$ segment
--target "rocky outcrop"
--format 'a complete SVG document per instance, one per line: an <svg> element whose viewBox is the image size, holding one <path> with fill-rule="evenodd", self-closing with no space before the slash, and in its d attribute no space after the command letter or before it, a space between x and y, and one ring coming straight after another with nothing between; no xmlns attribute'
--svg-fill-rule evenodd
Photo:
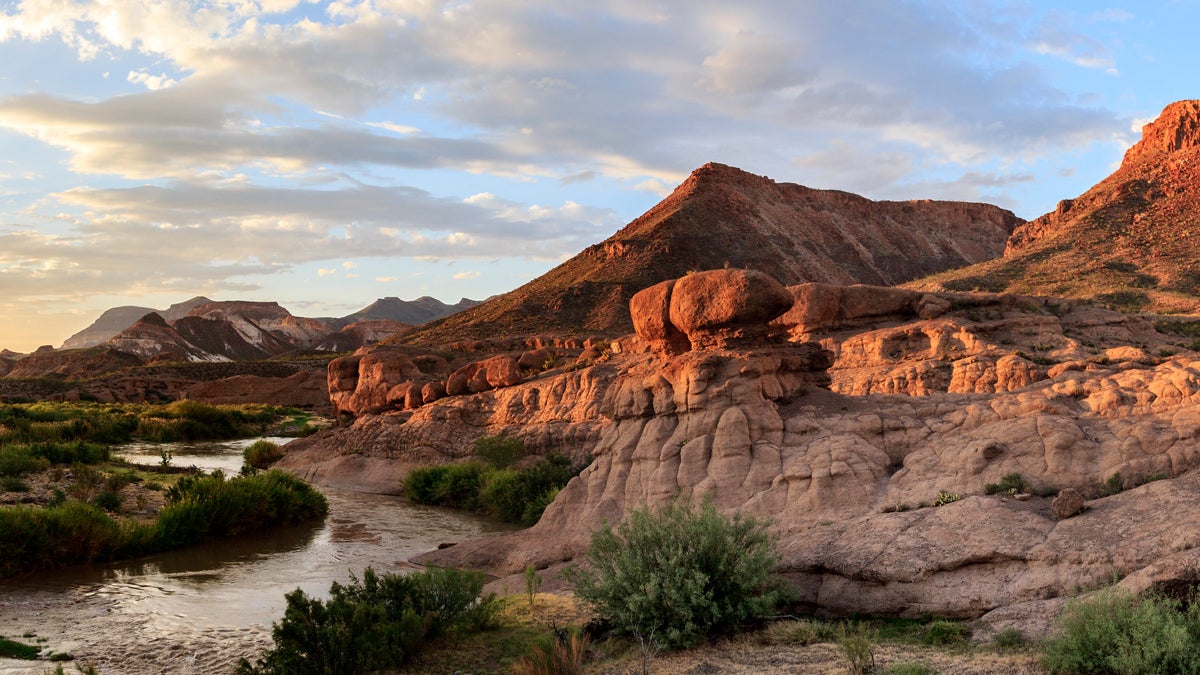
<svg viewBox="0 0 1200 675"><path fill-rule="evenodd" d="M313 347L318 351L341 352L352 352L364 346L372 345L392 336L412 329L413 325L389 320L366 320L353 323L324 338Z"/></svg>
<svg viewBox="0 0 1200 675"><path fill-rule="evenodd" d="M764 328L777 312L743 309L755 306L748 296L718 303L721 321L678 320L671 308L691 293L677 281L649 289L635 304L639 337L616 341L603 362L568 371L549 371L499 389L440 398L415 409L376 414L289 445L282 465L318 483L397 492L404 475L417 466L469 456L472 441L487 433L521 436L537 452L566 451L595 461L563 489L534 528L427 553L417 559L441 565L471 566L503 579L532 565L545 570L576 558L586 548L592 529L617 520L638 504L659 505L680 498L709 499L721 509L769 518L782 550L781 568L806 603L829 613L931 614L983 619L994 627L1045 616L1075 589L1108 581L1116 568L1132 588L1180 575L1200 561L1200 453L1192 441L1200 428L1200 355L1177 345L1172 356L1154 346L1173 342L1146 321L1085 304L1012 296L919 293L893 290L810 286L791 295L806 300L771 324L771 330L753 330L725 343L695 337L754 323ZM1036 494L1019 498L988 494L988 485L1018 472ZM1087 508L1067 519L1058 518L1048 494L1076 490ZM672 327L687 338L688 350L662 348ZM1110 496L1100 487L1118 473L1126 492ZM843 388L894 387L898 393L838 393Z"/></svg>
<svg viewBox="0 0 1200 675"><path fill-rule="evenodd" d="M217 404L233 405L251 403L268 403L272 405L318 410L329 409L330 403L325 374L319 370L299 371L286 378L240 375L213 381L194 384L185 391L183 398Z"/></svg>
<svg viewBox="0 0 1200 675"><path fill-rule="evenodd" d="M45 346L26 357L14 363L6 377L25 378L49 377L61 379L80 379L113 373L143 363L136 357L110 348L100 347L71 350L55 350L51 347Z"/></svg>

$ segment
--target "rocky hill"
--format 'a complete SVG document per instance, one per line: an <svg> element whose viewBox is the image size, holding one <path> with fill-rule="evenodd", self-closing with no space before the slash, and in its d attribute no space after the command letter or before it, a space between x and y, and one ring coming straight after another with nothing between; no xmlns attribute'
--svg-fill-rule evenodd
<svg viewBox="0 0 1200 675"><path fill-rule="evenodd" d="M1060 201L1056 210L1015 229L1002 258L916 281L912 288L966 291L974 290L1091 298L1118 309L1192 313L1200 311L1200 228L1194 215L1200 210L1200 100L1172 102L1155 121L1144 127L1142 140L1127 151L1119 169L1079 197Z"/></svg>
<svg viewBox="0 0 1200 675"><path fill-rule="evenodd" d="M211 302L208 298L198 296L183 302L171 305L168 309L163 310L134 306L125 306L108 309L89 326L68 338L60 349L79 349L97 346L102 344L133 325L140 319L150 313L156 313L167 321L174 321L187 315L194 307Z"/></svg>
<svg viewBox="0 0 1200 675"><path fill-rule="evenodd" d="M545 333L575 335L598 333L614 336L633 330L627 304L634 293L648 286L695 271L730 266L760 270L788 284L815 281L830 283L892 285L937 272L1000 256L1010 234L1022 221L1010 212L991 205L923 200L902 202L872 201L850 193L781 183L714 162L699 168L666 199L613 235L526 285L467 310L405 334L400 342L431 345L469 338L477 339Z"/></svg>

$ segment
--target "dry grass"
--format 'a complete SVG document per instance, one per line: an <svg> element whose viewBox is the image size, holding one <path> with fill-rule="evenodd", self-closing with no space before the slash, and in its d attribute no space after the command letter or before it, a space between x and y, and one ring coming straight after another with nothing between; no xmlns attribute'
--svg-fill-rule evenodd
<svg viewBox="0 0 1200 675"><path fill-rule="evenodd" d="M723 639L691 650L652 653L647 660L633 640L612 638L592 642L586 672L610 675L641 674L644 662L651 673L674 674L717 673L825 673L842 675L847 672L847 663L836 642L837 622L791 620L772 623L760 629L731 639ZM510 672L512 665L538 641L553 641L555 632L583 625L591 618L573 597L540 593L531 608L526 595L516 594L505 597L500 626L490 631L433 645L410 671L429 674L447 674L463 672ZM1044 673L1033 650L1001 652L985 647L964 646L937 648L882 638L872 645L877 673L897 664L925 664L935 672L974 675L1031 675Z"/></svg>

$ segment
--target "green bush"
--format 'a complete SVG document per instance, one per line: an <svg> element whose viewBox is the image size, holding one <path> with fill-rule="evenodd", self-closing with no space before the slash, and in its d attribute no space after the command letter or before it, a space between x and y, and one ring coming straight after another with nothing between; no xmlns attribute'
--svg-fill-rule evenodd
<svg viewBox="0 0 1200 675"><path fill-rule="evenodd" d="M92 504L110 513L118 513L122 505L122 500L118 493L112 490L106 489L94 497L91 501Z"/></svg>
<svg viewBox="0 0 1200 675"><path fill-rule="evenodd" d="M444 480L450 465L438 465L436 466L420 467L411 471L405 479L404 490L406 496L414 502L422 504L436 504L439 487Z"/></svg>
<svg viewBox="0 0 1200 675"><path fill-rule="evenodd" d="M306 520L325 515L328 507L324 496L299 478L281 471L269 471L258 475L237 477L227 481L219 472L199 478L184 477L166 492L168 504L159 514L155 533L158 550L176 548L214 538L228 537L272 525Z"/></svg>
<svg viewBox="0 0 1200 675"><path fill-rule="evenodd" d="M527 453L526 446L518 439L502 435L484 437L477 439L473 447L475 455L480 459L496 468L507 468L522 459Z"/></svg>
<svg viewBox="0 0 1200 675"><path fill-rule="evenodd" d="M985 486L985 494L992 495L1000 494L1009 495L1028 492L1031 488L1020 472L1012 472L1007 474L997 483L990 483Z"/></svg>
<svg viewBox="0 0 1200 675"><path fill-rule="evenodd" d="M260 440L247 447L243 452L244 465L261 470L265 469L285 455L280 446L270 441Z"/></svg>
<svg viewBox="0 0 1200 675"><path fill-rule="evenodd" d="M587 465L572 465L570 459L563 455L552 454L523 469L499 468L478 462L469 462L418 468L409 473L405 481L404 490L409 499L417 503L467 509L487 514L504 521L528 526L537 522L548 504L553 500L561 488Z"/></svg>
<svg viewBox="0 0 1200 675"><path fill-rule="evenodd" d="M946 646L966 643L970 636L971 632L965 625L958 622L942 619L936 619L929 623L923 631L922 640L925 644L936 646Z"/></svg>
<svg viewBox="0 0 1200 675"><path fill-rule="evenodd" d="M572 568L566 573L575 586L575 593L619 632L659 640L669 648L693 646L710 635L735 632L747 621L768 614L785 598L784 588L771 571L778 558L763 523L752 518L723 516L710 503L697 510L680 501L656 511L646 508L635 509L615 529L609 525L594 533L586 556L587 566Z"/></svg>
<svg viewBox="0 0 1200 675"><path fill-rule="evenodd" d="M152 526L129 521L118 523L95 505L76 501L65 501L49 508L17 507L0 509L0 577L72 564L128 558L184 546L218 537L232 536L255 529L317 517L326 513L327 505L323 496L298 478L281 472L272 472L225 481L221 475L196 479L185 476L169 497L170 504L161 511L157 520Z"/></svg>
<svg viewBox="0 0 1200 675"><path fill-rule="evenodd" d="M361 673L397 668L411 661L426 643L444 634L479 629L483 616L494 616L496 602L494 596L480 598L483 582L482 574L451 569L433 568L411 575L379 574L367 567L360 582L353 577L349 585L332 584L328 601L310 598L299 588L286 596L287 604L283 620L273 625L274 646L254 666L243 658L236 671L243 675Z"/></svg>
<svg viewBox="0 0 1200 675"><path fill-rule="evenodd" d="M1179 601L1154 595L1141 599L1114 586L1069 603L1059 621L1061 635L1050 640L1044 645L1043 666L1052 673L1095 674L1119 673L1132 675L1200 673L1200 602L1191 602L1185 610Z"/></svg>
<svg viewBox="0 0 1200 675"><path fill-rule="evenodd" d="M4 638L0 638L0 658L7 658L25 660L36 660L41 648Z"/></svg>

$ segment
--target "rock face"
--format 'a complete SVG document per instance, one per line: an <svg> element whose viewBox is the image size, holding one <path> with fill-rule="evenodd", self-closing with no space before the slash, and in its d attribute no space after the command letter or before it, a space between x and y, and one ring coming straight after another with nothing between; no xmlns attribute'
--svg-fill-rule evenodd
<svg viewBox="0 0 1200 675"><path fill-rule="evenodd" d="M728 267L754 269L787 284L816 281L843 285L857 283L890 285L999 256L1012 229L1023 222L1011 213L992 205L937 201L876 202L846 192L819 190L772 180L713 162L696 170L670 196L605 241L595 245L529 284L452 316L403 335L404 344L435 345L466 338L481 339L544 332L571 335L599 333L613 338L634 329L628 304L635 293L665 280L685 277L690 272Z"/></svg>
<svg viewBox="0 0 1200 675"><path fill-rule="evenodd" d="M198 383L189 387L184 395L188 399L216 404L230 405L267 402L274 405L323 410L330 406L325 374L318 370L298 372L286 378L240 375L213 381Z"/></svg>
<svg viewBox="0 0 1200 675"><path fill-rule="evenodd" d="M314 481L393 493L412 467L468 456L471 442L483 434L514 433L540 453L553 449L596 459L562 491L536 526L517 533L458 545L420 556L417 561L479 568L499 577L521 573L529 563L544 570L575 558L586 548L591 530L642 503L658 505L677 498L710 499L721 509L770 518L781 545L783 571L807 602L826 611L976 617L997 628L1052 615L1069 593L1110 579L1114 569L1128 575L1122 583L1135 590L1183 575L1200 563L1200 452L1193 442L1200 420L1200 355L1175 345L1173 355L1152 356L1145 351L1182 338L1158 333L1147 321L1065 301L1003 296L930 295L865 287L805 287L789 293L804 302L773 320L762 341L672 351L651 349L668 334L679 281L648 290L635 309L640 337L623 342L602 363L537 375L508 387L440 399L411 410L362 416L352 424L291 444L283 465ZM1060 521L1049 497L987 496L987 486L1016 471L1038 492L1070 489L1091 500L1087 510ZM863 359L873 382L926 382L893 394L831 392L854 359ZM933 375L900 380L905 367L922 374L921 362L943 362L952 364L947 385ZM1036 362L1006 351L1046 339ZM747 323L750 314L737 310L702 329ZM1119 472L1127 491L1106 498L1100 486ZM958 502L932 507L942 490L963 495ZM774 311L757 314L764 327ZM729 306L755 306L745 297ZM1070 336L1085 330L1087 342Z"/></svg>
<svg viewBox="0 0 1200 675"><path fill-rule="evenodd" d="M1200 310L1200 265L1195 256L1194 214L1200 206L1200 101L1179 101L1166 107L1158 119L1144 127L1142 140L1128 150L1119 169L1079 197L1061 201L1056 210L1018 227L1012 234L1002 258L916 282L913 286L924 290L978 290L1091 298L1120 309L1194 313Z"/></svg>

